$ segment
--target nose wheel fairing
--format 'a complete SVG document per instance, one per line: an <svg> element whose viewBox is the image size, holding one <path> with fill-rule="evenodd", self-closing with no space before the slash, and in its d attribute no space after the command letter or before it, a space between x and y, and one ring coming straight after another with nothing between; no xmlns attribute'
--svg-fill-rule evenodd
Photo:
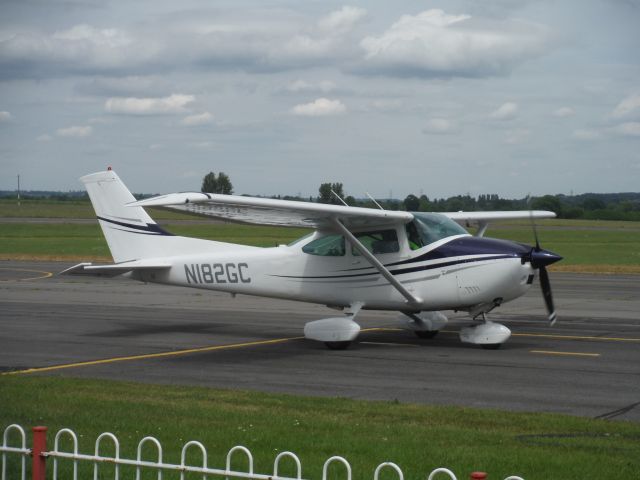
<svg viewBox="0 0 640 480"><path fill-rule="evenodd" d="M508 340L511 336L511 332L509 328L501 324L485 320L483 324L462 328L459 334L460 340L464 343L469 343L482 346L484 348L488 348L493 349L497 348Z"/></svg>

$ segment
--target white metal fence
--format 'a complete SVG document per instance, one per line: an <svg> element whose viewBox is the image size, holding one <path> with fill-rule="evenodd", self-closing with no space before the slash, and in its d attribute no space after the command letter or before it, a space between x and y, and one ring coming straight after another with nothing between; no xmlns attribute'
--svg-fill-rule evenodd
<svg viewBox="0 0 640 480"><path fill-rule="evenodd" d="M235 446L227 452L225 468L209 467L207 450L203 444L197 441L187 441L181 451L181 464L164 463L162 445L156 438L149 436L145 437L138 443L136 459L120 458L120 442L114 434L106 432L97 437L93 455L79 453L77 434L66 427L55 433L53 450L36 454L46 459L53 459L52 472L53 480L58 480L58 459L66 459L73 462L73 480L78 480L78 462L93 462L93 480L98 480L100 467L104 462L113 465L113 480L120 480L120 466L135 466L135 480L141 480L141 469L157 470L157 480L162 480L163 471L180 472L180 480L184 480L186 473L202 474L204 480L209 476L255 480L303 480L301 462L296 454L288 451L281 452L274 458L272 474L262 474L254 472L254 462L252 453L245 446ZM26 480L27 473L26 458L34 455L34 449L27 448L27 437L23 428L15 423L5 428L0 452L2 453L2 472L1 480L14 480L16 476L13 471L7 474L7 455L20 455L20 480ZM344 468L345 480L352 480L352 469L348 461L340 456L332 456L323 463L322 480L327 480L329 468L332 464L341 464ZM438 468L428 473L427 480L457 480L456 474L446 468ZM378 465L374 472L373 480L378 480L381 471L386 468L395 472L399 480L404 480L404 475L400 467L394 463L385 462ZM295 465L296 477L279 476L280 464L286 458ZM201 465L189 465L185 462L189 449L199 451L202 457ZM248 471L232 470L232 460L239 455L243 455L248 463ZM155 460L143 460L142 451L145 444L152 445L156 453ZM113 445L114 456L108 456L99 454L103 441L108 441ZM60 440L66 436L71 441L72 451L60 451ZM19 436L19 446L9 446L9 435ZM524 480L520 477L511 476L504 480ZM40 477L32 480L45 480Z"/></svg>

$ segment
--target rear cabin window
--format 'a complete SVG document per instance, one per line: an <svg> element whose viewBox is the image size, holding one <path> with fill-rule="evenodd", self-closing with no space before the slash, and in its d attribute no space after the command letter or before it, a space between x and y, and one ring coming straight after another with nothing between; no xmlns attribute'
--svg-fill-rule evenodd
<svg viewBox="0 0 640 480"><path fill-rule="evenodd" d="M345 246L345 240L343 236L339 235L328 235L319 238L309 243L302 248L303 252L308 254L322 256L344 256L346 251Z"/></svg>
<svg viewBox="0 0 640 480"><path fill-rule="evenodd" d="M370 252L374 254L382 254L399 252L399 244L396 229L390 229L388 230L381 230L375 231L354 233L354 235L365 247ZM355 256L361 255L359 251L352 247L352 254Z"/></svg>

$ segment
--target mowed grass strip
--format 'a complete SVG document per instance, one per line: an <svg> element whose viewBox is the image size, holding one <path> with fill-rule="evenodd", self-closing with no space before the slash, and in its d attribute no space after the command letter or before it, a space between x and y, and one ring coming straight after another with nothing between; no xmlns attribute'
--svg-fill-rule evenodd
<svg viewBox="0 0 640 480"><path fill-rule="evenodd" d="M595 229L570 229L538 228L538 235L541 247L563 256L563 262L557 265L640 265L640 230L629 230L613 229L609 230ZM522 228L504 228L489 230L486 235L497 238L512 240L529 244L535 244L534 236L531 228L520 227Z"/></svg>
<svg viewBox="0 0 640 480"><path fill-rule="evenodd" d="M17 223L0 223L0 254L3 258L26 259L32 258L69 259L93 259L110 260L111 256L97 221L96 224L69 224L57 223L39 224Z"/></svg>
<svg viewBox="0 0 640 480"><path fill-rule="evenodd" d="M19 206L16 199L0 199L0 218L61 219L93 219L97 216L89 200L72 200L66 201L58 200L28 199L21 199ZM194 215L189 215L176 211L163 208L151 208L146 211L156 220L176 220L193 219Z"/></svg>
<svg viewBox="0 0 640 480"><path fill-rule="evenodd" d="M0 257L16 259L24 258L84 260L97 260L110 261L111 257L100 227L97 222L93 224L69 224L60 223L40 224L18 223L0 223ZM162 226L173 234L263 247L270 247L288 243L308 233L306 229L232 224L212 224L201 225L166 224Z"/></svg>
<svg viewBox="0 0 640 480"><path fill-rule="evenodd" d="M529 479L634 478L640 468L640 425L628 422L611 422L559 415L515 413L456 407L438 407L390 402L370 402L336 398L312 398L251 392L164 385L145 385L112 381L73 379L60 376L0 377L0 429L14 422L26 427L43 424L49 427L49 445L58 429L68 427L78 433L81 452L93 452L95 439L105 430L114 433L121 442L121 457L135 458L137 443L148 434L159 439L163 447L163 461L180 464L180 449L189 440L202 441L209 453L208 466L223 468L227 451L237 444L247 446L255 457L255 472L272 473L274 456L285 449L295 452L302 461L304 478L320 479L324 461L335 454L346 457L353 467L354 479L371 479L375 466L384 461L396 462L403 470L406 478L422 479L433 469L443 466L451 469L461 478L468 478L470 471L481 470L490 472L490 478L501 479L513 474ZM80 478L91 478L92 464L81 465ZM194 448L187 463L202 466L202 460ZM284 462L280 474L295 476L291 462ZM329 478L346 479L345 471L335 466ZM144 451L143 459L154 460L157 454L150 447ZM104 442L102 455L114 454L110 442ZM120 478L134 478L132 469L123 468ZM233 464L238 470L247 467L240 455ZM110 467L104 465L101 478L112 478ZM67 478L71 463L60 461L65 471L62 478ZM17 461L10 463L11 478L16 477ZM178 473L165 473L164 479L178 479ZM64 440L60 449L71 450L70 441ZM387 480L397 477L388 472L380 478ZM155 478L155 472L146 472L145 479Z"/></svg>
<svg viewBox="0 0 640 480"><path fill-rule="evenodd" d="M538 232L542 247L555 252L564 257L563 261L553 266L554 270L621 273L640 273L640 224L632 222L606 222L594 221L587 224L582 220L579 225L574 225L575 221L568 221L564 226L557 220L539 223ZM43 224L15 223L0 223L0 257L14 259L47 259L109 261L111 257L98 224L50 223ZM288 243L310 232L306 229L213 222L204 219L203 223L171 223L171 219L162 221L163 227L173 234L263 247L271 247ZM489 229L486 236L534 244L534 239L531 227L523 224L500 225ZM181 220L194 217L177 214Z"/></svg>

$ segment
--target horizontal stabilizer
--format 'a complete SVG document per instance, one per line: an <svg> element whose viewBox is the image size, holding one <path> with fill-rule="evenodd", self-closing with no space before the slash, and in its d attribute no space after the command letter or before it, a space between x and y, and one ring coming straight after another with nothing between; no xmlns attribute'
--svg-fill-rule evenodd
<svg viewBox="0 0 640 480"><path fill-rule="evenodd" d="M164 261L142 260L107 265L93 265L92 263L84 262L69 268L59 273L59 275L87 275L112 277L133 271L148 270L158 270L169 269L172 265L168 262Z"/></svg>

